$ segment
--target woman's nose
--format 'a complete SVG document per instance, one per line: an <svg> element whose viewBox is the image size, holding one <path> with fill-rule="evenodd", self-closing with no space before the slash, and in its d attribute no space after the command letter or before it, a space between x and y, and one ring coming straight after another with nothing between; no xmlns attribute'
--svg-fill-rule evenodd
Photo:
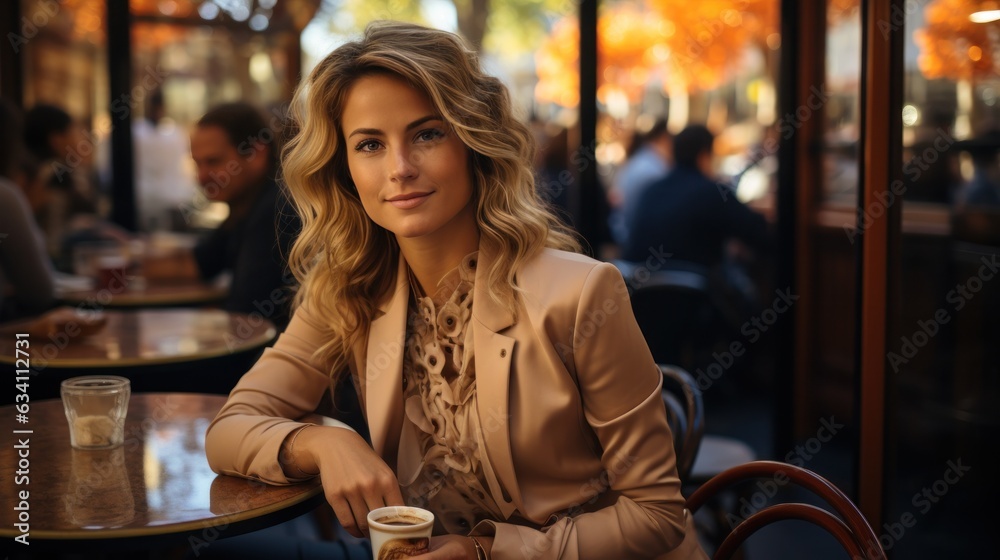
<svg viewBox="0 0 1000 560"><path fill-rule="evenodd" d="M417 176L418 172L419 156L417 153L407 149L394 150L391 162L392 167L390 175L390 180L401 181L411 179Z"/></svg>

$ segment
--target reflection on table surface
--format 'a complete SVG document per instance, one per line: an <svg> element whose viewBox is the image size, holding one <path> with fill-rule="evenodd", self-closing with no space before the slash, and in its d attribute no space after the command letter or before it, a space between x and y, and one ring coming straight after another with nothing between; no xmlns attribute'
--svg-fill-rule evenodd
<svg viewBox="0 0 1000 560"><path fill-rule="evenodd" d="M58 290L58 298L67 303L99 306L103 308L111 308L155 306L199 305L219 302L225 299L228 289L224 286L219 286L196 281L165 283L157 283L125 276L120 279L112 279L107 288L72 289L80 287L64 286Z"/></svg>
<svg viewBox="0 0 1000 560"><path fill-rule="evenodd" d="M30 355L33 365L82 368L97 367L121 367L182 362L228 355L261 347L273 340L277 332L273 323L255 314L240 314L211 309L161 309L132 311L122 310L106 310L107 324L102 330L90 336L74 336L77 331L67 328L44 339L33 338L30 343ZM15 336L0 338L0 363L15 363Z"/></svg>
<svg viewBox="0 0 1000 560"><path fill-rule="evenodd" d="M0 512L0 537L8 539L18 535L15 525L16 490L29 490L30 540L68 539L73 540L161 536L203 532L207 527L218 527L218 531L230 530L235 534L281 522L314 507L322 497L319 481L287 486L272 486L231 476L217 476L208 466L204 448L206 428L224 403L224 396L183 393L132 394L126 421L124 446L111 450L76 450L71 448L67 423L60 400L48 400L31 403L30 424L18 427L34 430L30 437L30 485L17 487L11 482L0 486L0 502L10 505ZM17 450L9 445L0 448L0 464L11 473L18 461ZM14 418L13 406L0 408L5 418Z"/></svg>

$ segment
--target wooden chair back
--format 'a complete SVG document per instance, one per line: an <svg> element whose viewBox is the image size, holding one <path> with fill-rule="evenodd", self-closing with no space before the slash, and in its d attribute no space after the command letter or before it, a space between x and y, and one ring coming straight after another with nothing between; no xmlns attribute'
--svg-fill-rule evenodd
<svg viewBox="0 0 1000 560"><path fill-rule="evenodd" d="M688 481L704 432L704 408L701 393L694 379L683 369L676 366L659 364L663 379L663 388L662 395L668 420L672 433L677 464L678 475L682 482Z"/></svg>
<svg viewBox="0 0 1000 560"><path fill-rule="evenodd" d="M824 529L836 538L853 559L885 560L886 556L877 536L863 515L845 494L834 485L819 475L807 469L788 464L771 461L755 461L729 469L714 477L699 488L687 499L686 506L693 513L721 491L738 483L753 479L766 478L778 481L781 477L810 491L824 500L837 515L812 505L800 503L784 503L765 507L751 514L738 523L722 543L714 556L714 560L728 560L746 539L760 528L775 522L787 519L795 519L810 522Z"/></svg>

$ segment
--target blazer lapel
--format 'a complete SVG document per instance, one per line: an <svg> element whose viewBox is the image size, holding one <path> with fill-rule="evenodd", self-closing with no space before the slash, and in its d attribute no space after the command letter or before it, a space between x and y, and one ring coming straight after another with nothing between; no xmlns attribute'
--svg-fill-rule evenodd
<svg viewBox="0 0 1000 560"><path fill-rule="evenodd" d="M365 365L363 371L366 407L370 433L374 450L394 465L403 411L402 396L402 364L409 291L404 260L401 255L393 295L380 309L383 313L371 323Z"/></svg>
<svg viewBox="0 0 1000 560"><path fill-rule="evenodd" d="M498 333L514 324L514 318L509 310L495 302L491 297L486 273L495 257L495 252L481 244L474 288L473 307L474 330L473 335L475 357L477 393L477 408L486 455L483 462L491 492L505 517L509 518L521 499L515 476L510 441L509 379L515 343L515 339Z"/></svg>

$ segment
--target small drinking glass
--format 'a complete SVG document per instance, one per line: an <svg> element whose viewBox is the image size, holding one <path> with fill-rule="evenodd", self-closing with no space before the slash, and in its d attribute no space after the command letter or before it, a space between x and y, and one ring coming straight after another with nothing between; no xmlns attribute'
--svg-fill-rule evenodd
<svg viewBox="0 0 1000 560"><path fill-rule="evenodd" d="M68 420L72 447L79 449L107 449L122 445L124 438L124 426L130 395L130 381L125 377L106 375L96 375L71 378L61 382L61 394L66 416Z"/></svg>

